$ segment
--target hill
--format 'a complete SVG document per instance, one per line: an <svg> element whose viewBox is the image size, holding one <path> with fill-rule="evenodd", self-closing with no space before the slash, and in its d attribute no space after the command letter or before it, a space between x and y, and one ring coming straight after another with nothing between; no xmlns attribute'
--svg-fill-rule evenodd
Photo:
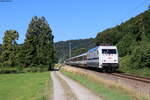
<svg viewBox="0 0 150 100"><path fill-rule="evenodd" d="M95 42L97 45L102 44L108 44L117 45L121 59L120 64L120 70L126 72L140 74L143 72L145 74L146 71L150 71L150 27L149 29L150 23L150 10L148 10L144 12L133 18L132 18L126 22L119 25L113 28L108 29L102 32L99 32L96 37L95 40ZM146 76L150 76L150 74L146 73Z"/></svg>
<svg viewBox="0 0 150 100"><path fill-rule="evenodd" d="M87 50L92 48L96 46L93 40L95 39L91 38L88 38L90 39L85 39L73 40L63 41L57 42L53 45L55 45L56 54L56 58L59 60L63 60L68 58L69 56L69 45L71 42L71 55L72 57L83 53L87 51Z"/></svg>

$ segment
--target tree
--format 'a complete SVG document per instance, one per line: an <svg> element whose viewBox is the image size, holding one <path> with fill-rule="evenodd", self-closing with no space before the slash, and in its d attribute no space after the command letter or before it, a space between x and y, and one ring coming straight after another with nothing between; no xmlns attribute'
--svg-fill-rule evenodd
<svg viewBox="0 0 150 100"><path fill-rule="evenodd" d="M16 61L17 65L19 65L21 67L27 67L26 61L27 62L25 58L25 56L27 52L26 53L26 49L24 45L25 44L20 44L19 46L18 44L17 56L16 54L16 59L17 63Z"/></svg>
<svg viewBox="0 0 150 100"><path fill-rule="evenodd" d="M82 54L87 52L88 50L84 48L81 48L73 50L72 55L75 56Z"/></svg>
<svg viewBox="0 0 150 100"><path fill-rule="evenodd" d="M148 5L148 9L150 10L150 5Z"/></svg>
<svg viewBox="0 0 150 100"><path fill-rule="evenodd" d="M17 31L13 30L7 30L4 34L3 42L2 47L2 51L1 58L4 65L9 66L13 66L16 64L16 60L15 62L16 58L17 48L17 44L16 40L18 39L19 35Z"/></svg>
<svg viewBox="0 0 150 100"><path fill-rule="evenodd" d="M44 17L37 18L39 17L36 16L34 17L33 17L29 25L26 35L26 37L25 41L24 46L26 49L25 53L26 53L25 57L26 63L25 61L26 65L34 66L35 65L49 65L49 67L52 67L53 66L54 58L54 53L53 40L54 36L52 35L52 31L49 25Z"/></svg>
<svg viewBox="0 0 150 100"><path fill-rule="evenodd" d="M1 68L2 61L1 57L2 51L2 45L0 43L0 66Z"/></svg>
<svg viewBox="0 0 150 100"><path fill-rule="evenodd" d="M119 56L122 57L128 55L130 55L136 44L135 36L131 34L128 34L123 37L123 38L117 45L119 53Z"/></svg>
<svg viewBox="0 0 150 100"><path fill-rule="evenodd" d="M2 45L0 43L0 55L1 57L2 49Z"/></svg>
<svg viewBox="0 0 150 100"><path fill-rule="evenodd" d="M150 68L150 44L147 42L140 42L142 43L133 50L133 54L131 58L132 67L131 65L131 67L135 69L143 68L147 67Z"/></svg>

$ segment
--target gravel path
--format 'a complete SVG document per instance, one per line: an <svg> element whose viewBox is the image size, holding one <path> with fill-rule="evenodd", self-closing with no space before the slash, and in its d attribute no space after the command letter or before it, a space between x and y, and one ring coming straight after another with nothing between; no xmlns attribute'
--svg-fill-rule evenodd
<svg viewBox="0 0 150 100"><path fill-rule="evenodd" d="M52 72L51 74L54 85L54 96L53 100L103 100L101 99L96 95L88 89L81 85L75 81L67 77L59 72ZM70 92L67 92L68 91Z"/></svg>
<svg viewBox="0 0 150 100"><path fill-rule="evenodd" d="M51 75L53 81L53 85L54 91L53 92L54 96L53 94L53 100L67 100L67 97L65 95L65 91L60 82L56 75L56 72L52 72Z"/></svg>

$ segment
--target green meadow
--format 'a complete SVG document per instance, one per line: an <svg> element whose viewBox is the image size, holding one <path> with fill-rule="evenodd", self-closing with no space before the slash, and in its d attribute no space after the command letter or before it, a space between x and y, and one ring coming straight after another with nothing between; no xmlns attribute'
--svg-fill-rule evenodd
<svg viewBox="0 0 150 100"><path fill-rule="evenodd" d="M44 72L42 73L33 73L17 74L1 74L0 77L0 100L46 100L52 98L50 97L51 91L51 86L52 84L50 80L50 76L49 72Z"/></svg>

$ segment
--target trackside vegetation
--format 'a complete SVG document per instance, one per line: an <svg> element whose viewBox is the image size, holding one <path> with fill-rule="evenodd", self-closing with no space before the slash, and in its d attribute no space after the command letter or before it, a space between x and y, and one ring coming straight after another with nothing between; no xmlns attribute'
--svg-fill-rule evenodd
<svg viewBox="0 0 150 100"><path fill-rule="evenodd" d="M45 72L41 73L33 73L17 74L0 74L0 100L51 100L52 88L51 90L52 85L49 72Z"/></svg>
<svg viewBox="0 0 150 100"><path fill-rule="evenodd" d="M108 29L102 32L98 33L95 39L95 43L98 45L103 44L108 44L117 45L119 53L120 58L120 70L124 72L132 73L133 74L137 74L137 72L142 72L142 74L140 73L138 73L139 75L146 76L150 77L149 70L150 72L150 27L149 29L150 23L150 9L141 14L129 20L128 21L116 26L116 27Z"/></svg>
<svg viewBox="0 0 150 100"><path fill-rule="evenodd" d="M107 86L104 84L97 81L93 80L87 76L83 74L75 73L64 70L60 71L65 75L76 81L77 81L86 87L93 91L98 95L105 100L147 100L142 97L137 97L133 95L132 95L126 91L118 87L112 86Z"/></svg>
<svg viewBox="0 0 150 100"><path fill-rule="evenodd" d="M139 76L146 77L150 77L150 68L146 67L148 68L133 69L132 66L130 65L131 55L127 55L129 56L122 57L120 63L121 66L120 66L119 70L122 71L127 72L125 73L133 74ZM127 66L131 66L132 67L129 67Z"/></svg>
<svg viewBox="0 0 150 100"><path fill-rule="evenodd" d="M41 69L40 71L47 68L47 70L52 68L54 64L54 50L53 41L54 35L53 37L52 31L48 23L45 18L46 17L40 17L34 16L28 26L24 43L20 44L17 44L17 40L19 37L19 33L15 30L6 30L4 33L3 42L0 49L0 73L2 72L3 74L6 70L6 72L11 72L11 69L13 69L12 72L16 72L14 71L16 68L17 72L21 71L25 72L25 70L31 70L35 71L37 67L37 70ZM43 68L44 67L46 68Z"/></svg>

